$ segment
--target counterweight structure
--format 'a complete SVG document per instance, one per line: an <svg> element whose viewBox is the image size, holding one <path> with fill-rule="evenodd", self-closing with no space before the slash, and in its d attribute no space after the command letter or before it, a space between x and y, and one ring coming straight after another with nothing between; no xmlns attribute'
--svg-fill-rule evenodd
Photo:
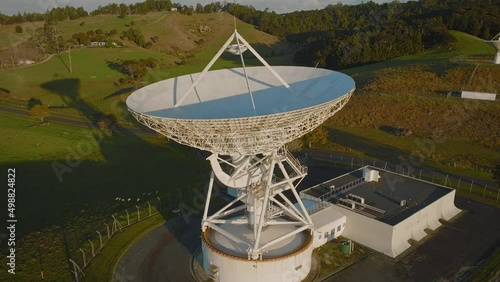
<svg viewBox="0 0 500 282"><path fill-rule="evenodd" d="M297 186L307 173L307 168L288 152L285 144L310 132L342 108L348 101L355 89L354 81L344 74L330 70L304 67L271 67L236 30L201 73L186 75L154 83L133 93L127 100L129 110L139 122L179 143L211 152L209 159L212 169L206 204L202 220L203 269L216 281L300 281L308 275L311 265L313 223L296 190ZM235 199L213 214L208 214L215 177L223 184L239 191ZM242 48L234 53L240 56L242 67L210 71L211 66L227 48ZM243 48L254 54L265 66L257 67L246 67L243 55Z"/></svg>

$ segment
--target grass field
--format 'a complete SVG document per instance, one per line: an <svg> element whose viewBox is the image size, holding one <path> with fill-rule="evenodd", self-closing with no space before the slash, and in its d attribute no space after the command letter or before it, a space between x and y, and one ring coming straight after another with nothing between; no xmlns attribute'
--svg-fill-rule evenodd
<svg viewBox="0 0 500 282"><path fill-rule="evenodd" d="M12 117L1 112L2 134L0 140L1 170L5 172L9 168L16 168L16 218L21 222L16 229L17 243L18 281L34 280L40 274L35 261L31 259L39 248L44 255L45 278L51 281L68 280L67 263L67 256L77 256L78 249L85 243L88 236L95 233L109 215L126 207L114 201L116 197L136 199L145 193L158 191L160 196L185 191L189 187L203 185L206 179L200 172L208 172L208 166L204 160L198 158L184 147L174 144L166 144L164 139L153 137L139 137L118 132L112 137L102 137L101 133L87 128L56 124L39 127L37 121L28 117ZM3 276L6 272L2 271L0 281L13 281Z"/></svg>
<svg viewBox="0 0 500 282"><path fill-rule="evenodd" d="M114 66L121 60L147 58L151 57L158 61L160 67L146 76L144 84L180 75L201 71L230 35L234 27L232 18L228 13L204 14L193 16L181 15L177 13L150 13L146 15L133 15L122 19L111 15L101 15L73 21L63 21L57 25L64 38L69 38L72 34L100 28L105 32L114 29L121 31L127 29L131 22L136 22L132 27L143 31L147 40L155 34L159 36L159 41L150 49L139 48L129 41L126 48L87 48L73 49L71 53L73 73L69 72L69 54L65 52L40 65L14 70L0 70L0 85L11 92L11 98L7 102L19 104L33 98L40 99L43 103L54 107L51 111L55 114L64 114L86 119L89 114L98 111L115 114L121 122L133 122L126 112L124 103L126 98L137 85L114 85L122 75ZM292 58L286 44L280 44L276 38L257 30L251 25L238 21L239 32L264 56L270 56L273 50L276 54L287 51L284 56L275 56L268 58L271 64L290 64ZM225 67L241 66L239 57L225 54L212 68L217 69ZM247 65L261 65L256 59L245 54L248 58ZM205 34L200 33L197 28L206 25L212 28ZM206 42L200 45L195 42L202 37ZM176 62L182 61L183 65L177 66ZM79 25L81 21L86 21L84 26ZM173 32L164 32L169 29Z"/></svg>
<svg viewBox="0 0 500 282"><path fill-rule="evenodd" d="M483 264L474 274L469 281L477 282L488 281L498 281L500 274L500 251L498 248Z"/></svg>
<svg viewBox="0 0 500 282"><path fill-rule="evenodd" d="M37 281L40 273L37 258L43 252L45 278L49 281L69 281L67 258L79 255L78 250L102 222L123 206L116 204L115 197L135 198L146 192L159 191L160 195L170 194L182 188L204 185L208 165L191 150L154 136L139 136L120 132L104 137L101 132L85 127L53 123L39 127L37 119L0 112L0 166L3 171L12 166L17 171L17 217L22 224L18 228L19 256L19 281ZM458 40L453 50L439 49L344 71L355 77L359 90L345 109L327 123L331 137L344 149L353 150L365 156L393 160L419 149L417 141L432 138L432 129L443 127L447 130L446 140L435 145L434 152L425 157L432 165L445 167L444 162L455 162L462 166L463 172L473 174L467 166L475 161L487 165L500 161L498 138L498 103L480 103L477 112L467 109L468 118L460 122L471 134L464 134L450 124L456 123L456 119L444 119L441 113L448 108L459 109L463 102L456 100L445 100L441 91L457 84L461 76L470 73L470 67L459 65L461 69L451 74L458 64L448 59L461 55L489 55L493 52L476 39L462 33L452 32ZM64 53L36 66L0 71L0 86L11 91L10 97L0 99L0 105L17 108L24 106L31 97L51 106L51 115L71 117L80 120L89 120L92 114L99 112L115 114L122 125L138 127L126 110L125 99L136 86L117 86L113 83L123 76L112 66L120 60L154 57L161 67L149 73L144 84L184 74L201 71L233 30L233 18L226 13L188 16L171 13L151 13L146 15L135 15L121 19L115 16L99 16L61 23L58 27L65 37L70 37L72 33L100 28L104 31L127 29L131 22L148 37L159 34L159 42L149 50L140 48L129 42L125 48L82 48L71 51L73 73L69 72L69 53ZM238 31L273 65L291 65L293 56L287 45L247 24L238 22ZM26 34L14 34L14 26L1 26L0 48L26 40L31 28L25 27ZM381 125L405 127L417 126L413 137L397 138L380 129ZM478 73L478 84L495 84L497 69L487 66ZM239 66L238 56L224 54L213 69ZM120 243L131 244L130 238L120 237L102 259L117 258ZM413 80L418 81L405 87L413 87L411 93L397 93L403 83ZM247 51L247 65L261 65ZM204 35L197 30L201 24L212 28ZM424 64L421 69L407 69L414 64ZM484 132L489 132L491 138L484 138ZM461 110L454 110L455 115L460 116ZM426 81L424 90L419 81ZM1 272L0 280L8 279ZM480 80L491 75L492 80ZM96 274L104 273L101 267Z"/></svg>
<svg viewBox="0 0 500 282"><path fill-rule="evenodd" d="M481 55L493 59L494 49L477 38L461 32L450 31L457 40L451 49L440 49L430 50L420 54L397 58L374 64L346 70L345 73L352 75L357 82L357 90L354 96L344 109L326 123L330 128L330 138L344 153L357 152L357 154L392 161L398 161L399 156L407 157L413 153L423 154L426 165L448 171L490 178L489 172L475 170L476 167L492 167L500 162L500 144L497 137L500 133L500 104L496 102L474 101L445 97L449 91L459 91L463 89L471 91L500 92L500 68L495 65L476 62L480 65L471 79L475 67L474 62L457 56L466 55ZM414 134L409 137L395 137L388 131L397 127L410 129ZM421 145L429 142L433 145L423 150Z"/></svg>
<svg viewBox="0 0 500 282"><path fill-rule="evenodd" d="M115 197L138 199L144 193L152 193L161 197L205 185L208 164L190 149L154 136L138 136L116 131L112 136L104 136L100 131L86 127L55 123L39 126L38 120L30 117L0 112L0 166L4 172L8 168L16 168L16 215L20 223L17 230L17 281L37 281L42 270L46 281L69 281L68 258L80 259L79 247L89 252L87 239L95 240L95 230L101 230L112 214L134 204L116 202ZM158 33L160 38L158 47L170 50L142 49L129 42L125 48L84 48L71 50L73 74L69 72L69 54L65 52L39 65L18 69L0 71L0 86L11 91L10 97L2 99L1 106L15 108L26 107L29 98L36 98L51 106L51 115L88 121L95 112L114 113L121 124L138 127L125 109L124 101L133 88L114 84L122 75L112 65L121 60L155 57L160 67L146 77L146 83L201 70L208 61L232 32L232 17L226 14L215 15L213 20L207 15L189 17L176 14L152 13L144 16L134 16L121 19L114 16L100 16L83 19L86 23L83 27L78 24L82 21L65 21L58 26L65 38L76 32L99 28L106 32L111 29L124 30L133 19L135 28L141 29L148 36L147 32ZM88 274L94 278L109 274L120 253L124 241L118 237L107 246L103 260L116 255L104 269L98 264L93 264ZM260 50L271 50L267 46L276 42L273 37L259 32L249 25L239 23L240 32ZM166 42L175 42L164 28L175 23L178 30L191 32L183 38L191 43L178 47L174 53ZM235 57L225 56L214 68L221 68L228 64L237 65ZM211 34L201 35L197 30L197 24L212 26ZM23 35L15 35L8 45L27 39ZM142 231L157 223L138 223ZM202 37L206 39L202 47L192 43ZM132 234L137 227L133 226L125 238L131 242ZM175 62L188 58L184 66L176 66ZM13 281L2 271L0 280ZM285 57L271 59L289 60L291 56ZM2 244L2 255L6 252ZM225 24L217 24L220 19Z"/></svg>

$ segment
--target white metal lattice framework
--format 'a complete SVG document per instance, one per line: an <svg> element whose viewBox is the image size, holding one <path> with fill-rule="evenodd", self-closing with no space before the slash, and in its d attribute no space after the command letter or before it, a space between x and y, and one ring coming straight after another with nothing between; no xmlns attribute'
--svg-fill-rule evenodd
<svg viewBox="0 0 500 282"><path fill-rule="evenodd" d="M208 216L209 201L205 207L202 223L202 232L208 232L208 228L212 229L238 244L246 245L248 259L263 259L263 254L272 246L292 236L313 228L313 223L296 190L297 186L307 173L307 168L299 163L283 146L281 149L260 157L254 156L241 156L233 163L228 162L215 154L209 157L213 170L211 176L207 198L210 199L215 175L223 184L236 188L240 188L237 198L212 215ZM274 225L291 225L295 227L293 231L282 236L277 236L270 241L263 243L261 237L264 227ZM221 224L250 225L253 231L253 236L249 239L244 236L239 237L229 233L225 229L220 227ZM291 190L295 199L299 204L299 208L295 207L289 199L282 193L287 190ZM219 164L224 163L230 166L230 174L226 173ZM289 220L275 220L284 215L288 216ZM242 201L246 205L234 206L238 201ZM243 210L245 215L240 215Z"/></svg>
<svg viewBox="0 0 500 282"><path fill-rule="evenodd" d="M332 99L297 109L270 114L218 119L202 118L174 118L154 115L132 109L129 104L129 110L137 120L153 130L179 143L200 149L209 151L213 153L209 158L213 171L211 175L208 194L202 222L202 230L207 233L210 229L222 235L232 242L246 246L246 253L242 254L250 260L263 259L263 254L274 245L290 237L306 231L312 232L313 224L296 190L297 186L307 173L307 168L301 165L285 148L285 144L311 131L337 112L347 103L355 89L353 84L344 93L332 93ZM281 84L292 93L297 94L267 62L235 31L202 72L173 106L179 112L186 97L192 93L217 59L232 41L236 41L239 50L247 85L254 112L256 108L251 89L247 70L241 53L243 46L252 52ZM229 187L239 189L237 198L212 215L207 215L215 176L221 182ZM264 242L260 239L265 226L291 225L295 227L293 231ZM237 225L248 224L253 231L251 238L242 235L232 234L222 227L228 224ZM298 204L298 208L282 193L290 189ZM240 206L235 205L240 201L245 204ZM230 156L229 160L220 156ZM305 95L296 97L309 98ZM306 91L312 88L307 88L301 91ZM330 79L325 75L324 80Z"/></svg>
<svg viewBox="0 0 500 282"><path fill-rule="evenodd" d="M305 109L262 116L227 119L179 119L158 117L136 112L129 109L137 120L153 130L179 143L222 155L230 155L236 153L243 155L253 155L265 152L271 152L291 141L298 138L311 131L337 112L348 102L354 90L353 88L348 94L326 103Z"/></svg>

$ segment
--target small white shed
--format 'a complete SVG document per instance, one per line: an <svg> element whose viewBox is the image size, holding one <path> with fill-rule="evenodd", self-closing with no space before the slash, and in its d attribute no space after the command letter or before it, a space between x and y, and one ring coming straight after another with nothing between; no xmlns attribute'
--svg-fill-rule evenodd
<svg viewBox="0 0 500 282"><path fill-rule="evenodd" d="M343 232L346 226L346 216L330 206L310 215L314 225L314 237L313 244L314 248L319 247L328 242L340 236Z"/></svg>

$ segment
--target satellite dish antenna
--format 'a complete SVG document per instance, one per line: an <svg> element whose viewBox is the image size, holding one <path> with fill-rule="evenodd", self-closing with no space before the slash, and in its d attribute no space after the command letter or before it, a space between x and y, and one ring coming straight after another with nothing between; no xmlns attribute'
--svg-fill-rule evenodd
<svg viewBox="0 0 500 282"><path fill-rule="evenodd" d="M489 41L484 41L488 44L495 48L496 48L497 52L495 57L493 61L494 64L500 64L500 33L499 33Z"/></svg>
<svg viewBox="0 0 500 282"><path fill-rule="evenodd" d="M294 273L300 281L306 277L311 267L313 223L297 191L297 186L307 174L307 169L285 148L287 143L311 131L340 110L347 103L355 89L354 80L345 74L320 68L289 66L271 67L235 29L233 33L201 72L168 79L143 87L130 95L126 102L130 112L137 120L153 130L181 144L208 151L213 154L208 158L212 168L207 198L202 220L202 233L203 267L208 274L222 281L281 281L283 273ZM235 41L240 50L243 45L257 57L264 66L247 68L240 52L242 67L217 70L209 70L229 44ZM237 198L209 216L210 200L215 177L223 184L238 191ZM259 261L266 261L265 265L256 266ZM298 264L302 268L297 271Z"/></svg>

